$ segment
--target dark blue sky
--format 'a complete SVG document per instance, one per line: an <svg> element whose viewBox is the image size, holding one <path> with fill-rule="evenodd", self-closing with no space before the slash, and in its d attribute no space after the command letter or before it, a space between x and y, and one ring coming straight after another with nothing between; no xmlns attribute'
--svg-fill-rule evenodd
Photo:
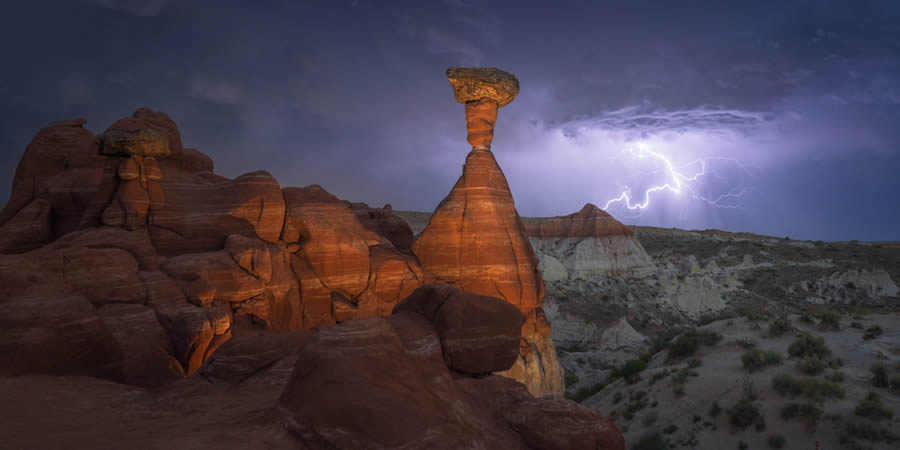
<svg viewBox="0 0 900 450"><path fill-rule="evenodd" d="M432 210L455 182L467 152L463 106L456 103L443 73L448 66L495 66L519 76L520 97L500 111L493 149L511 185L520 214L527 216L567 214L592 201L627 223L686 228L717 228L810 239L900 240L900 2L892 1L697 2L687 1L502 2L448 1L141 1L95 0L55 2L37 0L6 5L0 20L0 44L4 60L0 94L0 198L8 197L15 166L30 138L41 126L58 119L83 117L95 133L142 105L168 112L179 125L185 145L212 155L219 173L231 177L257 169L269 170L285 187L319 183L342 198L403 209ZM646 209L627 209L623 192Z"/></svg>

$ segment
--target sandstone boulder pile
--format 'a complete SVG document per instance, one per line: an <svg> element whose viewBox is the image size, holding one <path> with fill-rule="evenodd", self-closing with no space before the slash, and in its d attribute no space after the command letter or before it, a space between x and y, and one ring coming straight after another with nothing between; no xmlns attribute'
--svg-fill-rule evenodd
<svg viewBox="0 0 900 450"><path fill-rule="evenodd" d="M84 128L84 119L57 122L39 131L27 148L17 168L10 200L0 214L0 278L4 278L0 306L8 311L0 337L13 357L0 364L3 373L89 374L150 387L197 372L218 348L237 333L234 323L281 332L328 325L355 318L389 315L394 305L424 282L418 259L406 248L401 252L391 239L403 243L402 230L388 212L382 212L367 230L348 205L317 186L283 189L269 173L260 170L229 179L214 174L212 160L195 149L183 148L177 126L166 114L141 108L97 136ZM146 334L147 346L143 350L133 334L126 333L129 326ZM87 356L75 362L71 356Z"/></svg>

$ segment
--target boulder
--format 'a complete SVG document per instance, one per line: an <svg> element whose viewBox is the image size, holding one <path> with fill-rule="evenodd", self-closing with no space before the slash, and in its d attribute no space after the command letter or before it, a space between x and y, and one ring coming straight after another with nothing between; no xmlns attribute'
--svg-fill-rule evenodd
<svg viewBox="0 0 900 450"><path fill-rule="evenodd" d="M157 132L149 128L143 120L135 118L125 118L116 122L105 131L100 137L100 154L112 156L130 156L134 155L147 156L168 156L170 152L168 140Z"/></svg>
<svg viewBox="0 0 900 450"><path fill-rule="evenodd" d="M288 430L299 440L301 446L347 449L368 448L445 449L468 448L525 448L511 430L493 426L490 413L473 407L456 387L442 359L439 338L430 323L418 314L404 313L390 318L374 318L354 320L320 330L299 354L292 375L278 403L278 409Z"/></svg>
<svg viewBox="0 0 900 450"><path fill-rule="evenodd" d="M183 367L173 356L172 344L168 335L160 324L153 309L144 305L122 304L103 306L98 311L99 316L118 342L123 354L122 382L145 387L156 387L184 377Z"/></svg>
<svg viewBox="0 0 900 450"><path fill-rule="evenodd" d="M284 197L287 207L282 238L288 244L298 244L310 267L323 285L331 291L338 292L347 298L356 297L365 289L369 278L369 251L366 232L352 211L341 201L316 184L302 188L284 188Z"/></svg>
<svg viewBox="0 0 900 450"><path fill-rule="evenodd" d="M430 301L412 301L421 308L399 310L391 317L354 320L319 330L300 350L291 377L276 406L283 422L301 447L346 449L367 448L440 449L473 448L521 449L536 448L555 448L624 450L622 435L609 420L568 400L560 399L533 399L519 383L496 376L470 378L464 374L451 372L444 362L440 334L426 317L434 307L436 316L445 306L436 305ZM508 308L514 317L519 314L515 308L497 299L488 302ZM465 334L448 323L447 332L465 338ZM516 341L510 340L507 344L515 355ZM424 287L422 292L445 288Z"/></svg>
<svg viewBox="0 0 900 450"><path fill-rule="evenodd" d="M394 314L408 311L420 314L431 322L440 338L443 357L447 366L456 371L469 374L482 374L509 369L518 358L520 334L524 318L515 306L496 298L468 293L444 284L428 284L417 289L394 308Z"/></svg>

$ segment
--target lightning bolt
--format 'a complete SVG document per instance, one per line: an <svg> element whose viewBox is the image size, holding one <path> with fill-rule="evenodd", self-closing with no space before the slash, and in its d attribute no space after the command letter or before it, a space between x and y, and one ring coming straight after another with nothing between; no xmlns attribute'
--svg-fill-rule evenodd
<svg viewBox="0 0 900 450"><path fill-rule="evenodd" d="M652 194L667 191L677 195L686 192L695 199L719 208L739 208L741 204L732 204L722 203L728 200L742 197L749 190L745 187L739 191L722 194L714 198L706 197L697 193L692 185L703 177L710 175L728 181L713 170L707 170L707 160L703 159L698 159L688 164L678 167L666 156L649 148L645 143L641 142L630 148L629 153L637 159L653 158L662 165L663 169L667 176L668 181L660 185L655 185L645 190L642 197L642 201L635 200L630 187L626 186L619 196L608 200L603 209L608 210L612 205L620 204L629 210L644 213L650 207ZM738 160L717 157L708 159L726 160L736 163L743 171L750 173ZM683 167L699 166L699 170L691 175L683 173Z"/></svg>

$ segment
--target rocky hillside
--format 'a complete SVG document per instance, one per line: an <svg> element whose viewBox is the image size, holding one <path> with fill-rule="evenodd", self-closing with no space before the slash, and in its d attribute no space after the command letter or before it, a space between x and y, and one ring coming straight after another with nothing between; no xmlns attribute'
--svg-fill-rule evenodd
<svg viewBox="0 0 900 450"><path fill-rule="evenodd" d="M588 389L583 404L612 417L624 432L631 448L761 449L765 448L894 449L900 445L900 341L900 313L844 314L829 312L817 317L806 315L775 316L760 314L754 316L718 320L682 335L654 355L635 358L620 366L613 376Z"/></svg>

